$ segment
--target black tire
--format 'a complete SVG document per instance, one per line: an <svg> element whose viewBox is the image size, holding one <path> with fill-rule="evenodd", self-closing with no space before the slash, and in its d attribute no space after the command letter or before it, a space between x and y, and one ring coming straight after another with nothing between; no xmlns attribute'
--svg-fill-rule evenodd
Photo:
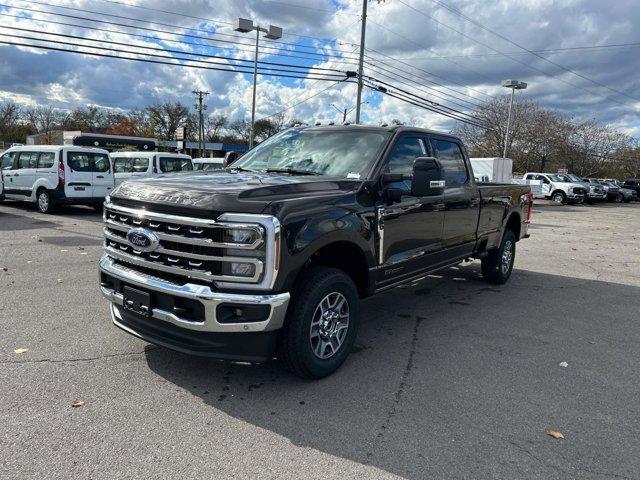
<svg viewBox="0 0 640 480"><path fill-rule="evenodd" d="M565 204L566 202L566 195L564 192L560 191L554 191L551 196L551 200L559 204Z"/></svg>
<svg viewBox="0 0 640 480"><path fill-rule="evenodd" d="M491 251L488 255L481 260L481 269L484 280L489 283L494 284L505 284L508 280L512 272L516 253L516 239L514 233L510 230L505 230L501 244L499 249ZM510 249L510 255L505 253Z"/></svg>
<svg viewBox="0 0 640 480"><path fill-rule="evenodd" d="M96 213L102 213L103 211L103 203L101 202L99 203L93 204L92 207Z"/></svg>
<svg viewBox="0 0 640 480"><path fill-rule="evenodd" d="M613 202L616 203L621 203L624 201L624 197L623 194L619 193L614 197Z"/></svg>
<svg viewBox="0 0 640 480"><path fill-rule="evenodd" d="M283 329L280 336L277 356L287 370L300 378L317 379L330 375L338 369L349 355L356 337L360 312L360 302L356 286L349 276L337 269L325 267L315 267L303 273L301 278L297 281L288 310ZM342 341L335 350L333 344L324 346L323 354L329 354L329 348L334 352L327 358L321 358L313 351L321 348L320 323L316 323L318 330L314 333L311 322L319 318L317 311L325 298L339 298L340 295L347 303L347 320L346 333L342 333ZM335 320L336 325L343 324L344 320Z"/></svg>
<svg viewBox="0 0 640 480"><path fill-rule="evenodd" d="M44 188L40 188L36 194L36 206L38 210L42 213L47 214L51 213L54 209L54 204L51 196L48 190Z"/></svg>

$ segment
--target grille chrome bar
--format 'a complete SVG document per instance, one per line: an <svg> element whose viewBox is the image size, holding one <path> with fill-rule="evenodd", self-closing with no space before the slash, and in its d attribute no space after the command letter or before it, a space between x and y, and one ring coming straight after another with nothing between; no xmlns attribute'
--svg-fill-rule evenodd
<svg viewBox="0 0 640 480"><path fill-rule="evenodd" d="M227 275L215 275L210 272L199 270L192 270L179 267L166 265L158 262L145 260L146 259L128 253L124 253L109 246L105 246L105 251L108 256L126 263L150 269L194 279L209 281L228 281L246 283L251 282L255 282L256 278L250 277L243 277ZM262 269L262 262L254 259L242 259L242 263L250 263L259 262L256 266L256 273L261 273Z"/></svg>
<svg viewBox="0 0 640 480"><path fill-rule="evenodd" d="M215 228L228 228L252 230L259 233L256 241L251 244L241 244L230 242L216 242L209 238L188 237L181 235L165 233L153 230L160 227L161 223L150 223L149 227L160 240L170 241L208 247L228 248L254 250L263 243L262 233L256 225L242 224L217 223ZM127 233L130 229L139 227L140 223L133 222L134 226L126 223L113 220L105 209L105 217L104 222L109 228Z"/></svg>

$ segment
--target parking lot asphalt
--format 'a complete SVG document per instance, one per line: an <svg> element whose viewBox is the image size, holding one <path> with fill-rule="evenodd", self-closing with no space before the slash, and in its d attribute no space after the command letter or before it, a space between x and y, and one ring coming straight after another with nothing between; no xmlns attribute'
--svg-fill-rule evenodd
<svg viewBox="0 0 640 480"><path fill-rule="evenodd" d="M640 204L581 206L536 205L530 238L519 243L514 273L508 285L496 287L481 282L479 262L465 264L406 287L365 300L356 350L336 374L320 381L301 381L282 370L277 363L250 366L217 362L157 348L120 331L110 323L106 301L98 294L97 265L101 250L101 217L86 207L70 208L45 216L24 204L5 202L0 211L0 478L318 478L499 479L640 478L640 231ZM562 432L565 439L555 439L545 434L547 428ZM71 407L74 400L84 400L82 407Z"/></svg>

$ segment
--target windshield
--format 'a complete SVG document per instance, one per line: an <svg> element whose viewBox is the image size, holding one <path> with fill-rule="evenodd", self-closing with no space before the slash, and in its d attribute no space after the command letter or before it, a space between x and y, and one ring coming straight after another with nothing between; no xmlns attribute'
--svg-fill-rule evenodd
<svg viewBox="0 0 640 480"><path fill-rule="evenodd" d="M568 181L583 183L581 179L581 178L574 174L566 174L565 177L569 179Z"/></svg>
<svg viewBox="0 0 640 480"><path fill-rule="evenodd" d="M354 130L346 131L307 130L290 129L275 135L262 143L233 164L232 168L239 168L265 171L269 169L291 169L290 173L294 174L299 171L321 175L327 175L358 179L367 175L376 157L376 154L389 136L389 132Z"/></svg>

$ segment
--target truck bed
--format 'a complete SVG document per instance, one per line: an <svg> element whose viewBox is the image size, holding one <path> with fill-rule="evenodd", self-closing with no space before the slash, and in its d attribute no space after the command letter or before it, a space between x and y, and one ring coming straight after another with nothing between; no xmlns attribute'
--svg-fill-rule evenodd
<svg viewBox="0 0 640 480"><path fill-rule="evenodd" d="M519 214L521 223L526 219L525 204L521 199L523 195L527 195L531 190L528 185L523 185L500 183L477 183L481 199L481 207L478 221L477 236L478 242L482 242L487 239L487 249L498 248L501 236L501 229L506 220L505 216L515 212Z"/></svg>

